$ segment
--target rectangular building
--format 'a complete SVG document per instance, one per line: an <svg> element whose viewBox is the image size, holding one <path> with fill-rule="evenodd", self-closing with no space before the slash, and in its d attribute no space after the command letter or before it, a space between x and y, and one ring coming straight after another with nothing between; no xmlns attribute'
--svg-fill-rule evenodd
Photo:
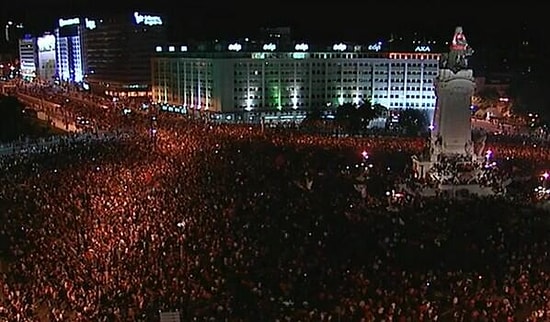
<svg viewBox="0 0 550 322"><path fill-rule="evenodd" d="M135 12L133 15L116 16L95 21L94 28L87 31L85 43L87 67L86 80L93 92L114 96L127 97L149 96L151 92L151 76L150 61L157 43L166 41L166 33L163 19L159 16Z"/></svg>
<svg viewBox="0 0 550 322"><path fill-rule="evenodd" d="M366 50L362 47L339 44L324 50L310 51L308 44L296 44L293 51L277 51L275 44L264 44L259 51L245 51L240 43L233 43L224 48L212 51L190 50L185 46L157 47L157 54L152 61L153 100L158 103L218 113L288 111L303 110L315 107L336 107L345 103L359 104L367 100L374 104L380 104L390 109L417 108L434 110L436 101L433 82L437 74L439 54L414 52L408 53L385 53Z"/></svg>
<svg viewBox="0 0 550 322"><path fill-rule="evenodd" d="M50 34L46 34L41 37L37 37L38 56L37 73L39 78L44 81L49 82L53 82L56 76L56 39L54 35Z"/></svg>
<svg viewBox="0 0 550 322"><path fill-rule="evenodd" d="M85 61L84 59L83 38L84 26L81 18L75 17L76 18L64 19L59 19L58 23L58 27L55 31L56 43L56 62L57 76L60 81L74 83L81 83L84 78Z"/></svg>
<svg viewBox="0 0 550 322"><path fill-rule="evenodd" d="M28 80L33 79L37 76L38 52L37 47L37 39L30 35L26 35L21 39L19 41L19 52L20 70L20 74L23 78Z"/></svg>

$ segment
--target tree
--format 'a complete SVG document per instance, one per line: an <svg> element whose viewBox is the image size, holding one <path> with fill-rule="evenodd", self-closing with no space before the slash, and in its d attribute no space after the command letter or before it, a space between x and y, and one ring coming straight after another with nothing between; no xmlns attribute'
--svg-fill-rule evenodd
<svg viewBox="0 0 550 322"><path fill-rule="evenodd" d="M340 126L350 133L358 133L367 129L368 126L371 121L381 116L385 113L386 109L384 106L378 104L372 105L369 100L357 105L349 103L345 103L338 107L336 115L336 120Z"/></svg>
<svg viewBox="0 0 550 322"><path fill-rule="evenodd" d="M308 110L305 118L303 122L308 123L315 123L321 121L322 121L323 117L322 118L323 114L322 110L317 106L315 106Z"/></svg>
<svg viewBox="0 0 550 322"><path fill-rule="evenodd" d="M22 112L24 107L15 97L9 96L0 97L0 141L5 142L10 141L17 139L20 135L22 131L22 126L24 121Z"/></svg>
<svg viewBox="0 0 550 322"><path fill-rule="evenodd" d="M425 110L409 108L408 109L402 110L399 115L398 125L406 135L418 135L428 130L429 122L429 118L428 114Z"/></svg>
<svg viewBox="0 0 550 322"><path fill-rule="evenodd" d="M354 113L355 107L350 103L344 103L337 108L335 116L335 119L338 125L343 129L347 131L349 131L351 127L352 119L354 117Z"/></svg>

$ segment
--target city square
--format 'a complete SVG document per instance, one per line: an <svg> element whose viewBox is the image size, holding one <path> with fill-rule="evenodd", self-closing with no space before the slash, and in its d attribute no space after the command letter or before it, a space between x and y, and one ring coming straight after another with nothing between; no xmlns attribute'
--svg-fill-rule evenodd
<svg viewBox="0 0 550 322"><path fill-rule="evenodd" d="M101 68L94 77L83 68L77 73L59 61L44 79L36 66L1 82L0 109L21 108L26 118L42 122L63 134L20 136L0 144L0 321L477 321L550 321L550 216L548 212L550 157L549 140L530 126L505 119L475 118L476 81L470 59L476 55L460 26L449 32L449 43L438 53L416 42L413 52L382 51L375 43L360 48L343 42L319 50L302 41L290 43L290 50L271 42L230 41L211 52L185 45L154 46L150 58L136 54L136 61L150 59L150 85L130 87L121 82L107 87ZM55 36L65 41L63 27L103 30L99 19L58 19ZM156 28L164 24L160 16L134 12L132 24ZM92 34L94 48L85 62L101 65L101 34ZM22 55L31 55L28 44L39 39L22 38ZM2 120L2 136L13 120ZM410 115L413 127L405 128L405 115ZM54 46L58 54L68 43Z"/></svg>

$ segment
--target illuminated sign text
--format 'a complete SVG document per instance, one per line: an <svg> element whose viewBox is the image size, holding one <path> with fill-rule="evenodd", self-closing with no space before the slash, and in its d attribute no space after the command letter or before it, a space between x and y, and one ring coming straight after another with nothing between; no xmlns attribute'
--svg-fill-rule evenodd
<svg viewBox="0 0 550 322"><path fill-rule="evenodd" d="M418 46L415 48L415 52L431 52L431 48L428 46Z"/></svg>
<svg viewBox="0 0 550 322"><path fill-rule="evenodd" d="M272 51L276 50L276 45L272 43L268 43L270 44L264 44L263 46L263 50L266 51Z"/></svg>
<svg viewBox="0 0 550 322"><path fill-rule="evenodd" d="M134 11L134 16L136 24L143 24L149 26L162 25L163 23L162 18L158 16L144 15L139 14L141 13L135 12Z"/></svg>
<svg viewBox="0 0 550 322"><path fill-rule="evenodd" d="M336 51L344 51L348 48L347 47L345 44L341 43L339 44L334 44L333 46L333 50Z"/></svg>
<svg viewBox="0 0 550 322"><path fill-rule="evenodd" d="M80 18L72 18L70 19L59 19L58 24L59 22L59 27L61 27L73 25L80 24Z"/></svg>
<svg viewBox="0 0 550 322"><path fill-rule="evenodd" d="M231 44L228 46L228 50L233 51L237 51L237 52L242 50L242 45L238 43L233 43L235 44Z"/></svg>
<svg viewBox="0 0 550 322"><path fill-rule="evenodd" d="M302 43L300 44L296 44L295 46L295 50L298 51L307 51L309 48L308 44Z"/></svg>

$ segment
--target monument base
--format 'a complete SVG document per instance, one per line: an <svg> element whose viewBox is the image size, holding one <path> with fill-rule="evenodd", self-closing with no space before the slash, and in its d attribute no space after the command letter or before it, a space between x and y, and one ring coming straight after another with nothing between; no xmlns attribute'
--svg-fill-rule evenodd
<svg viewBox="0 0 550 322"><path fill-rule="evenodd" d="M399 187L408 193L424 197L447 196L445 197L458 198L472 196L486 196L495 195L503 191L490 185L482 184L487 173L491 169L485 167L482 159L464 155L441 155L437 157L432 155L430 158L415 156L412 157L412 163L414 174L414 178L412 185Z"/></svg>
<svg viewBox="0 0 550 322"><path fill-rule="evenodd" d="M430 160L425 160L416 156L412 156L412 160L413 170L415 174L415 178L418 179L425 179L428 175L429 171L433 168L434 162Z"/></svg>

